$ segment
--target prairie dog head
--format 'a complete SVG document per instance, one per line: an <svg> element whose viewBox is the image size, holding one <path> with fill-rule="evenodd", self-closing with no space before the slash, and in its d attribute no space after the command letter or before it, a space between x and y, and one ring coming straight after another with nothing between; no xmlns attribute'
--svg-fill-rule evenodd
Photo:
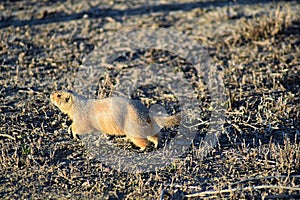
<svg viewBox="0 0 300 200"><path fill-rule="evenodd" d="M72 93L71 92L57 91L58 92L54 92L50 95L50 99L52 103L60 109L63 113L68 114L71 112L73 105L74 97Z"/></svg>

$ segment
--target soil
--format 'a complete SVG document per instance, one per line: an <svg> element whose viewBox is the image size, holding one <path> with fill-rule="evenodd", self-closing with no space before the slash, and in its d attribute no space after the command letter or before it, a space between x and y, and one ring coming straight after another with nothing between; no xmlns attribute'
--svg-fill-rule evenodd
<svg viewBox="0 0 300 200"><path fill-rule="evenodd" d="M300 47L300 3L296 1L204 1L183 0L179 1L125 1L121 0L107 1L81 1L77 0L37 1L17 0L13 1L1 1L0 6L0 97L1 101L0 108L0 199L83 199L87 198L102 199L147 199L230 198L234 199L265 198L300 198ZM226 115L223 129L214 148L202 159L198 144L206 133L207 124L200 126L197 137L185 155L173 162L153 172L127 173L115 166L110 166L92 157L83 142L70 137L67 132L70 120L49 102L51 92L60 89L71 89L83 93L87 91L82 88L75 88L74 84L85 58L94 50L101 47L108 38L121 31L126 31L145 27L166 28L186 35L201 44L208 53L216 65L223 68L226 99ZM125 56L127 60L121 71L111 68L107 77L99 78L98 95L102 97L109 96L113 87L118 81L119 74L142 63L161 62L172 59L172 55L162 51L149 50L141 52L139 57L152 57L150 61L146 59L135 62L135 57ZM152 103L158 103L167 106L168 114L180 111L175 100L170 102L165 98L170 97L170 91L148 86L142 88L133 96L140 99L148 106ZM206 85L193 76L201 79L201 75L195 75L193 70L184 73L193 82L197 97L201 102L201 113L208 113L214 108L210 107L210 97L206 95ZM119 138L112 138L112 143L125 151L136 151L135 147ZM172 62L175 68L184 71L180 60ZM209 115L203 114L202 118L206 119Z"/></svg>

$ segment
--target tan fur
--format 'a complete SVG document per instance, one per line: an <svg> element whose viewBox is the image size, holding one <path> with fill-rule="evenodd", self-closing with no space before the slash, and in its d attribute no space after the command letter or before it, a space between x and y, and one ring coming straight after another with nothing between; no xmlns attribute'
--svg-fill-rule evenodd
<svg viewBox="0 0 300 200"><path fill-rule="evenodd" d="M64 113L68 115L73 122L69 129L71 129L74 136L87 133L100 132L110 135L125 135L137 146L144 150L150 141L157 147L159 139L159 130L163 127L171 127L179 124L181 119L180 115L168 116L162 116L156 115L152 117L149 116L148 109L138 101L120 97L113 97L101 99L88 99L79 95L72 91L59 91L51 94L50 98L52 103L60 109Z"/></svg>

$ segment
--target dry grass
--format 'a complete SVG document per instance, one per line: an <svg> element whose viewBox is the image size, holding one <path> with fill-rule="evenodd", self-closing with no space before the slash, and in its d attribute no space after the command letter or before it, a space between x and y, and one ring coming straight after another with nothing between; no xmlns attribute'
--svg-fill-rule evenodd
<svg viewBox="0 0 300 200"><path fill-rule="evenodd" d="M293 23L298 21L298 19L295 19L294 16L292 18L290 7L286 5L285 7L278 5L276 11L273 10L266 14L256 15L249 17L242 17L236 21L238 27L234 27L230 34L226 34L227 38L224 40L225 44L229 47L233 46L233 48L237 46L243 45L246 43L253 43L257 45L262 46L268 45L273 42L274 42L274 38L278 37L282 37L282 33L286 31Z"/></svg>
<svg viewBox="0 0 300 200"><path fill-rule="evenodd" d="M125 173L117 167L108 166L91 157L88 150L80 141L72 140L66 131L71 122L48 102L49 94L57 88L72 89L76 75L83 57L106 37L114 33L116 24L125 29L132 24L149 25L163 18L157 13L122 17L120 24L117 16L109 17L75 19L69 21L26 25L11 26L0 29L0 60L1 66L0 83L0 198L5 199L23 198L38 199L44 198L61 199L79 199L88 198L111 199L138 199L227 198L238 199L261 198L299 198L300 176L300 88L299 84L300 72L299 24L298 3L294 3L288 10L285 6L275 8L267 3L263 9L254 4L246 5L257 11L257 15L243 16L243 6L237 7L241 11L233 18L218 19L214 21L230 22L233 31L219 34L214 32L213 19L205 24L205 28L210 31L205 41L209 52L216 63L224 67L224 81L229 100L224 131L217 144L202 160L199 142L208 133L209 99L204 83L195 83L201 104L202 119L204 123L199 126L199 132L190 150L181 158L159 170L147 173ZM1 11L8 9L13 10L16 16L10 16L9 12L4 12L4 21L23 17L25 11L35 20L35 12L28 12L41 7L51 7L51 16L61 18L60 7L56 10L56 3L42 2L37 4L21 1L14 4L7 2L0 4ZM176 110L176 100L169 91L150 87L139 88L135 95L143 100L146 105L158 102L169 107L169 112ZM226 13L227 6L216 9L202 9L198 16L189 17L190 11L175 12L178 23L174 20L170 26L184 30L196 30L190 34L202 34L196 27L197 20L202 20L201 15L206 12ZM187 70L187 77L194 78L193 70L188 71L182 60L171 59L160 51L153 51L143 55L146 59L132 65L158 61L152 58L162 57L162 64L171 64L178 70ZM97 86L99 98L109 96L123 69L119 69L104 75ZM81 6L86 7L91 6L80 0L73 5L67 3L75 12L79 13ZM112 9L124 9L121 4L112 5ZM183 20L193 20L192 25L196 24L194 28ZM134 150L127 144L125 152ZM24 11L17 9L23 3ZM119 143L119 139L113 139L114 144ZM96 5L98 1L90 3Z"/></svg>
<svg viewBox="0 0 300 200"><path fill-rule="evenodd" d="M282 10L281 6L278 6L275 12L276 13L270 13L267 15L260 16L256 17L255 15L254 19L248 19L242 18L240 21L240 26L241 28L239 32L242 41L254 41L252 42L258 41L262 41L276 36L281 32L286 30L286 28L290 26L292 22L291 16L290 9L291 8L287 7L287 12L282 11Z"/></svg>

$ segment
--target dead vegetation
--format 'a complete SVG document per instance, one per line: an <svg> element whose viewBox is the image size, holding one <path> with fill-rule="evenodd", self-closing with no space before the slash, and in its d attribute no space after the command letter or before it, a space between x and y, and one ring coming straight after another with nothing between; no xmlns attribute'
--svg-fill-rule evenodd
<svg viewBox="0 0 300 200"><path fill-rule="evenodd" d="M74 1L74 5L66 1L56 10L59 1L52 4L46 1L37 4L20 1L15 4L7 2L1 3L0 8L3 12L0 17L0 61L1 65L0 84L0 117L0 199L25 198L37 199L44 198L68 198L77 199L88 198L111 199L145 199L230 198L234 199L263 198L299 198L300 176L300 85L299 38L300 28L299 3L295 2L274 7L271 3L263 3L265 7L254 4L236 6L238 13L232 17L220 18L218 12L224 14L229 6L214 8L199 8L196 16L194 10L176 10L167 14L162 10L156 13L149 12L120 18L116 13L123 9L130 9L131 5L121 2L111 5L111 9L116 9L115 15L108 16L77 19L71 15L66 20L60 12L64 6L71 7L73 13L81 13L81 7L88 8L95 6L88 14L93 13L97 16L96 7L102 3ZM49 94L56 89L73 89L76 73L84 57L106 37L113 34L117 29L127 28L132 24L160 26L165 14L167 19L174 19L174 12L177 18L167 25L173 28L186 31L197 39L198 35L216 64L224 67L224 80L228 97L228 106L224 131L214 149L203 159L196 144L207 131L206 123L201 125L195 143L185 156L157 171L146 173L126 173L114 166L108 166L91 157L85 146L80 142L71 139L66 132L70 121L49 103ZM163 96L159 90L153 90L149 87L141 90L137 96L145 97L144 104L161 101L167 105L170 99ZM100 93L95 95L102 97L110 95L112 86L118 78L105 75L98 86ZM203 25L205 30L197 29L202 15L209 12L217 17ZM32 12L38 7L51 8L51 16ZM227 31L215 31L214 23L224 24L229 23ZM32 19L32 24L17 23L25 14L27 19ZM204 106L208 105L206 96L200 96ZM252 15L246 13L247 8L256 12ZM51 17L63 19L51 22ZM15 22L16 26L3 26ZM180 62L172 62L179 68ZM118 143L118 138L112 141ZM115 27L119 23L120 28Z"/></svg>
<svg viewBox="0 0 300 200"><path fill-rule="evenodd" d="M239 22L240 24L240 29L238 33L238 34L240 38L240 43L249 42L249 41L256 42L267 40L276 36L281 32L285 31L291 24L292 22L291 15L290 11L291 12L289 7L286 7L286 12L282 11L281 5L280 7L279 4L275 12L275 13L270 12L270 13L262 15L263 16L255 16L254 15L252 19L241 18Z"/></svg>

